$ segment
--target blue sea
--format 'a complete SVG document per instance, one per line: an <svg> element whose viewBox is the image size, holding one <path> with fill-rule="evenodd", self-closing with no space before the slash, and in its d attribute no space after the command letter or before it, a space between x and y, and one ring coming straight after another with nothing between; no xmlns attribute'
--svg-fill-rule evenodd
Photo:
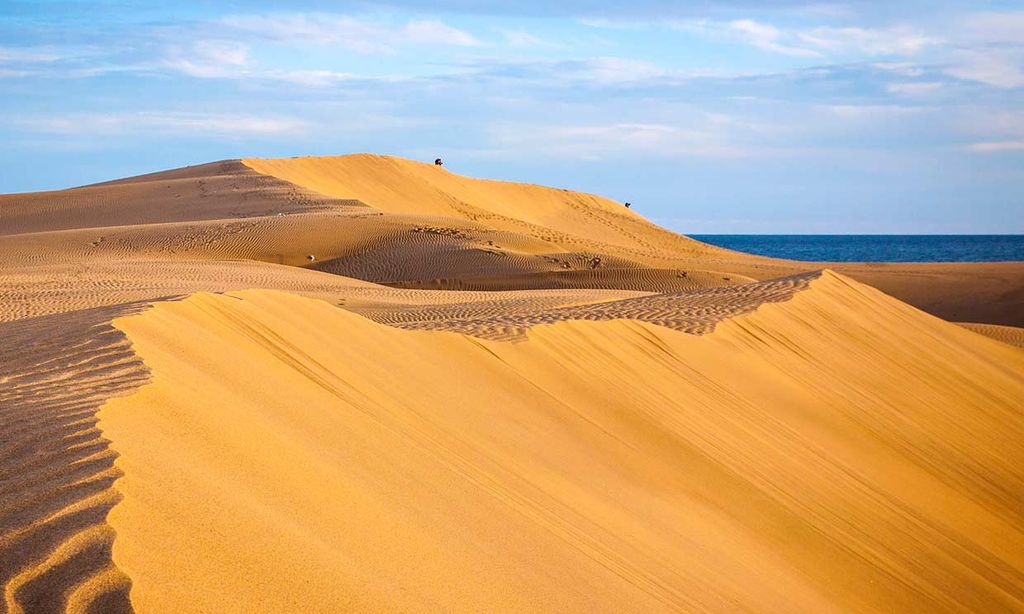
<svg viewBox="0 0 1024 614"><path fill-rule="evenodd" d="M688 235L697 240L734 250L779 258L809 261L847 262L959 262L1024 261L1024 235Z"/></svg>

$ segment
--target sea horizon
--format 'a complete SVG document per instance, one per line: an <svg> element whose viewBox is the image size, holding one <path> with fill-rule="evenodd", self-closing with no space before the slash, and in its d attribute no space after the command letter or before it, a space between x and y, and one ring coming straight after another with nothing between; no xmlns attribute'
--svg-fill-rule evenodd
<svg viewBox="0 0 1024 614"><path fill-rule="evenodd" d="M764 256L804 261L843 262L1009 262L1024 261L1024 235L1019 234L764 234L737 233L733 234L687 234L691 238L725 248Z"/></svg>

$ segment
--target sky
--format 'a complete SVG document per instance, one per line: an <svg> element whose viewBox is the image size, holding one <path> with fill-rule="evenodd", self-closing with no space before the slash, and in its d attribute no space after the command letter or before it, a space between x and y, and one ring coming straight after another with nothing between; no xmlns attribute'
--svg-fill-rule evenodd
<svg viewBox="0 0 1024 614"><path fill-rule="evenodd" d="M485 1L463 0L356 2L317 0L285 2L0 0L0 193L57 189L221 159L374 152L431 161L440 155L453 172L594 192L632 204L635 211L682 233L1024 233L1024 1L929 1L819 3L798 1Z"/></svg>

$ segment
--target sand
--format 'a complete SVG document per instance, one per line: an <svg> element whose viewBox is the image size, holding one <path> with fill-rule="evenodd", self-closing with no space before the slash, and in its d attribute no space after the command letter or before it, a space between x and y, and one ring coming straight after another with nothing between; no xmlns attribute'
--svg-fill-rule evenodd
<svg viewBox="0 0 1024 614"><path fill-rule="evenodd" d="M316 595L308 610L572 611L727 610L800 611L881 611L1006 610L1021 606L1022 522L1024 354L925 315L841 276L828 273L791 299L724 322L713 335L698 337L633 321L567 322L531 329L524 343L488 342L452 333L399 331L311 300L265 291L198 295L115 321L153 373L152 383L102 409L100 427L114 441L124 501L111 511L115 563L133 579L132 599L142 611L283 611Z"/></svg>
<svg viewBox="0 0 1024 614"><path fill-rule="evenodd" d="M798 263L729 252L662 230L611 200L557 189L472 179L405 159L364 156L227 161L68 190L0 198L0 612L494 611L1024 611L1024 352L1021 348L1024 263L905 265Z"/></svg>

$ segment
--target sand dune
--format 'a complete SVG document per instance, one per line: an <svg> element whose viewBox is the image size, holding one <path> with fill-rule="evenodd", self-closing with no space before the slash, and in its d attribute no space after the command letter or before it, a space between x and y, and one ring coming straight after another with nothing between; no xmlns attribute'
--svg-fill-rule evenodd
<svg viewBox="0 0 1024 614"><path fill-rule="evenodd" d="M393 157L370 155L280 159L243 159L243 164L261 173L281 179L318 193L338 198L354 198L377 209L395 214L419 214L481 222L492 228L535 237L572 252L580 245L649 265L656 265L676 261L685 253L726 255L731 253L661 229L622 205L598 196L534 185L475 179L455 174L435 166Z"/></svg>
<svg viewBox="0 0 1024 614"><path fill-rule="evenodd" d="M1024 326L1024 263L933 263L923 264L883 263L804 263L759 257L710 246L661 229L617 203L602 197L546 187L467 178L427 164L385 156L356 155L334 157L242 160L247 167L326 196L361 200L374 208L397 214L428 214L481 222L491 227L540 238L573 252L583 247L598 255L607 254L635 261L648 268L726 272L708 276L709 285L720 285L723 277L763 280L831 267L945 319L1017 326ZM674 288L652 284L642 289L665 292ZM467 284L466 288L494 288L492 280L482 285Z"/></svg>
<svg viewBox="0 0 1024 614"><path fill-rule="evenodd" d="M907 265L845 264L821 274L822 265L762 258L715 248L659 228L611 200L565 190L473 179L409 160L364 155L311 159L225 161L55 192L0 195L0 612L331 611L1021 611L1024 607L1022 448L1024 353L1024 263ZM860 279L962 327L934 318L847 277Z"/></svg>
<svg viewBox="0 0 1024 614"><path fill-rule="evenodd" d="M304 611L370 610L517 611L1018 611L1024 608L1022 505L1024 353L939 321L855 282L828 272L788 300L721 323L716 332L702 338L634 321L566 322L531 329L525 343L488 342L451 333L398 331L307 299L261 291L199 295L116 321L153 373L152 382L101 410L101 427L117 449L124 499L109 515L115 531L114 560L133 580L132 603L142 611L287 611L302 602Z"/></svg>
<svg viewBox="0 0 1024 614"><path fill-rule="evenodd" d="M657 227L619 204L597 196L538 186L472 179L426 164L383 156L355 155L338 157L224 161L54 192L0 195L0 259L6 268L135 260L254 261L305 267L395 287L470 290L597 288L661 293L771 279L830 267L948 320L1024 327L1024 263L878 264L803 263L758 257L713 247Z"/></svg>

